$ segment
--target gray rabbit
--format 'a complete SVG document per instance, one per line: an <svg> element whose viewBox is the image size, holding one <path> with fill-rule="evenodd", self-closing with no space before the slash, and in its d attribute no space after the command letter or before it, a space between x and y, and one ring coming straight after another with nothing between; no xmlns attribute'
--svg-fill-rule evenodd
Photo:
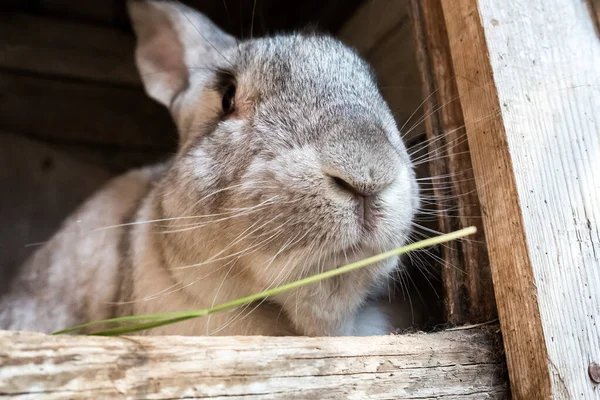
<svg viewBox="0 0 600 400"><path fill-rule="evenodd" d="M178 2L129 2L129 9L137 37L136 61L148 95L168 107L181 135L178 153L167 163L132 171L111 181L67 219L60 231L24 265L7 294L0 299L0 328L48 332L88 321L126 315L198 309L222 303L352 262L406 244L418 202L418 189L412 165L391 112L379 92L371 68L350 49L329 36L308 32L239 41L222 31L204 16ZM292 291L244 308L153 329L149 334L214 335L374 335L392 332L390 318L375 300L386 291L399 260L394 259Z"/></svg>

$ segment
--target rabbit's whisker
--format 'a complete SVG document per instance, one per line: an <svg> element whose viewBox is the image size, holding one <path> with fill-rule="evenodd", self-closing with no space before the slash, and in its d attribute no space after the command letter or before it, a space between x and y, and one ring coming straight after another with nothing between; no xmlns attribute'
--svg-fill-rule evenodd
<svg viewBox="0 0 600 400"><path fill-rule="evenodd" d="M265 209L270 205L277 204L277 203L270 201L279 196L275 196L267 202L266 201L245 211L241 212L234 213L226 217L216 219L205 222L194 224L190 227L190 226L183 228L166 230L159 232L164 234L173 233L183 232L197 229L217 223L248 215L259 212Z"/></svg>

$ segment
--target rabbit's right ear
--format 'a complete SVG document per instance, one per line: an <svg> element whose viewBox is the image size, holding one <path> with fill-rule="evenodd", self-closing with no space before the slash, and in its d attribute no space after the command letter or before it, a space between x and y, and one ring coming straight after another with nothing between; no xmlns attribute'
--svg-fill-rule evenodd
<svg viewBox="0 0 600 400"><path fill-rule="evenodd" d="M129 12L137 38L136 63L148 95L170 108L177 95L188 87L191 73L198 74L207 73L219 61L226 61L222 53L227 48L236 44L235 39L221 30L204 15L178 2L170 1L148 1L130 0L128 4Z"/></svg>

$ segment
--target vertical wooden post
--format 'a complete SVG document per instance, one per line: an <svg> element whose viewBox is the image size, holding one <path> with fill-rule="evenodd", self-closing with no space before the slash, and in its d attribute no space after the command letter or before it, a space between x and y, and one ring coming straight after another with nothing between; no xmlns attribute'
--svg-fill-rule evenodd
<svg viewBox="0 0 600 400"><path fill-rule="evenodd" d="M496 317L496 308L479 202L475 185L464 124L464 119L455 79L445 23L440 0L426 1L410 0L410 8L417 44L417 54L423 86L424 109L429 151L429 166L432 176L436 177L426 189L432 191L437 200L439 228L443 233L474 225L478 228L478 235L471 240L457 241L442 247L442 265L447 321L452 324L476 323L488 321Z"/></svg>
<svg viewBox="0 0 600 400"><path fill-rule="evenodd" d="M576 398L594 398L600 389L588 376L588 366L600 358L600 229L600 88L600 44L588 7L582 2L567 0L519 0L502 2L491 0L441 0L457 82L480 200L513 397L517 399Z"/></svg>

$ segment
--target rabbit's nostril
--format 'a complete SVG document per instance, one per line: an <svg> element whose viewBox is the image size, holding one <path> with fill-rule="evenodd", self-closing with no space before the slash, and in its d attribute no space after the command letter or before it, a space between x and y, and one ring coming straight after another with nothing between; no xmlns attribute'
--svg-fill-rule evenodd
<svg viewBox="0 0 600 400"><path fill-rule="evenodd" d="M329 175L332 182L341 191L351 194L354 198L354 212L358 222L362 229L367 232L371 232L376 228L378 219L378 213L376 209L376 201L377 187L372 184L368 185L353 184L346 180L336 175Z"/></svg>
<svg viewBox="0 0 600 400"><path fill-rule="evenodd" d="M360 173L351 174L335 171L324 171L324 177L330 181L329 186L347 194L350 194L354 197L377 197L388 187L393 183L394 179L390 179L382 173L375 177L367 175L370 172Z"/></svg>
<svg viewBox="0 0 600 400"><path fill-rule="evenodd" d="M332 180L337 187L354 195L360 195L359 191L352 185L348 182L345 180L341 178L336 176L331 176Z"/></svg>

